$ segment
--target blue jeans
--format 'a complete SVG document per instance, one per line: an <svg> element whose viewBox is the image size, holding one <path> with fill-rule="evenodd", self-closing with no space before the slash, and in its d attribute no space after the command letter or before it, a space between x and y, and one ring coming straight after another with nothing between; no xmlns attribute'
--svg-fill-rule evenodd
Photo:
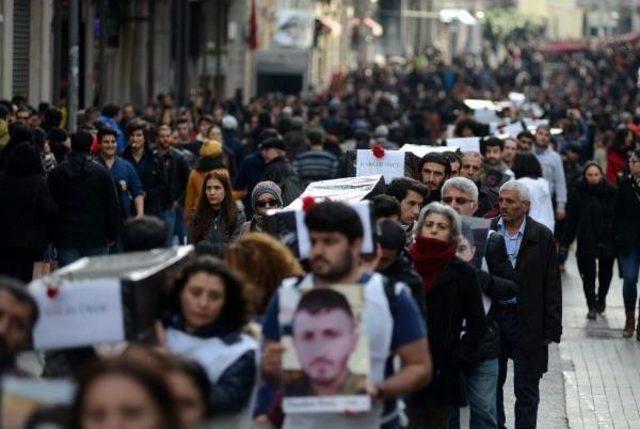
<svg viewBox="0 0 640 429"><path fill-rule="evenodd" d="M84 257L100 256L109 254L109 248L106 246L101 247L86 249L64 248L57 247L57 255L58 265L61 267L68 265Z"/></svg>
<svg viewBox="0 0 640 429"><path fill-rule="evenodd" d="M178 236L180 246L186 244L187 236L187 232L186 227L184 221L184 207L179 205L175 211L176 216L175 221L174 234Z"/></svg>
<svg viewBox="0 0 640 429"><path fill-rule="evenodd" d="M497 414L496 403L499 369L499 358L494 358L477 363L472 367L464 371L464 377L466 393L470 409L470 416L469 429L493 429L497 428ZM460 429L460 413L458 407L452 409L450 420L450 429Z"/></svg>
<svg viewBox="0 0 640 429"><path fill-rule="evenodd" d="M512 359L514 368L514 392L516 397L515 408L515 429L536 429L539 400L539 384L541 375L530 374L526 371L524 363L525 356L519 345L521 339L518 320L517 307L506 311L499 311L495 318L500 328L501 349L499 375L497 394L498 428L505 428L504 398L503 389L506 380L508 359Z"/></svg>
<svg viewBox="0 0 640 429"><path fill-rule="evenodd" d="M165 223L166 232L166 236L165 247L171 247L173 244L174 233L176 221L176 213L174 209L170 208L160 213L160 217Z"/></svg>
<svg viewBox="0 0 640 429"><path fill-rule="evenodd" d="M622 272L623 282L623 298L626 312L631 312L635 311L637 296L637 285L640 268L640 245L636 245L628 254L619 256L620 267Z"/></svg>

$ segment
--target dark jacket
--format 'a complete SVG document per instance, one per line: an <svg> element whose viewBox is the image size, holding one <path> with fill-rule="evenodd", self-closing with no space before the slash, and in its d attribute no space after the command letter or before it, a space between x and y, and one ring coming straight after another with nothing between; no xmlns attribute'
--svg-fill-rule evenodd
<svg viewBox="0 0 640 429"><path fill-rule="evenodd" d="M379 272L389 279L393 284L398 283L404 283L410 289L411 294L419 308L422 316L426 321L426 305L424 289L422 278L412 267L412 262L409 256L401 252L397 257L395 261L386 269Z"/></svg>
<svg viewBox="0 0 640 429"><path fill-rule="evenodd" d="M53 229L58 213L58 207L51 195L45 176L41 174L19 175L12 174L4 170L0 175L0 247L7 247L38 250L43 250L51 240Z"/></svg>
<svg viewBox="0 0 640 429"><path fill-rule="evenodd" d="M87 249L106 246L108 242L112 242L116 240L119 222L119 208L115 185L109 171L85 154L71 153L66 159L48 175L49 185L53 198L59 206L60 214L53 243L61 247Z"/></svg>
<svg viewBox="0 0 640 429"><path fill-rule="evenodd" d="M514 298L517 294L518 289L515 271L509 261L504 238L497 233L489 234L486 245L485 259L487 263L488 272L483 270L476 270L483 294L491 300L487 322L487 332L470 360L477 363L498 357L500 353L500 338L498 325L492 317L500 301Z"/></svg>
<svg viewBox="0 0 640 429"><path fill-rule="evenodd" d="M233 240L239 236L243 224L246 220L244 212L238 211L235 225L229 226L225 224L219 211L212 220L209 228L202 239L196 244L198 252L209 253L219 257L223 256L228 246Z"/></svg>
<svg viewBox="0 0 640 429"><path fill-rule="evenodd" d="M470 362L476 349L486 332L487 327L480 290L475 268L457 258L445 267L429 292L426 296L428 339L434 367L434 377L430 385L418 392L414 398L425 396L444 405L455 406L464 404L464 393L461 377L461 369ZM461 338L463 323L465 320L466 334Z"/></svg>
<svg viewBox="0 0 640 429"><path fill-rule="evenodd" d="M288 205L300 195L304 190L303 185L289 161L283 156L274 159L270 162L266 164L263 180L269 180L275 182L281 189L284 206Z"/></svg>
<svg viewBox="0 0 640 429"><path fill-rule="evenodd" d="M640 244L640 187L634 183L632 178L628 177L621 180L615 200L614 213L615 222L614 223L616 242L616 249L619 255L626 255L630 253L634 247Z"/></svg>
<svg viewBox="0 0 640 429"><path fill-rule="evenodd" d="M190 170L188 163L184 156L177 150L172 148L171 148L166 154L155 153L156 157L163 163L165 171L165 179L166 179L169 191L169 203L177 202L183 206Z"/></svg>
<svg viewBox="0 0 640 429"><path fill-rule="evenodd" d="M564 233L560 244L567 249L577 237L577 256L596 257L602 250L606 256L611 257L615 255L614 206L615 208L616 188L605 180L595 186L589 185L586 181L580 180L576 185L574 193L570 196L567 207L567 214Z"/></svg>
<svg viewBox="0 0 640 429"><path fill-rule="evenodd" d="M255 383L257 372L255 351L249 350L243 354L222 373L217 382L212 383L210 398L214 415L234 414L240 412L249 402ZM237 331L232 331L218 326L214 324L189 334L198 338L219 338L225 344L231 346L239 341L241 333ZM163 320L166 327L185 332L183 319L181 315L176 314Z"/></svg>
<svg viewBox="0 0 640 429"><path fill-rule="evenodd" d="M555 242L550 230L527 216L522 243L519 250L515 267L517 282L519 287L517 297L517 310L519 319L520 341L525 372L533 376L540 376L547 371L548 363L548 348L544 340L559 342L562 334L562 294L560 274ZM498 221L493 221L494 228Z"/></svg>
<svg viewBox="0 0 640 429"><path fill-rule="evenodd" d="M171 197L169 184L163 162L149 149L145 148L142 158L138 161L133 157L132 153L131 146L127 146L122 157L133 165L140 179L145 193L144 198L144 214L157 215L171 206Z"/></svg>

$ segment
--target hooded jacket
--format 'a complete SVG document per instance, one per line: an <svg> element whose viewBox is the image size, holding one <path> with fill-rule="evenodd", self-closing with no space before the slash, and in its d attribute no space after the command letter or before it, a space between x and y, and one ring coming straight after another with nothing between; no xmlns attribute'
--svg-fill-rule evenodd
<svg viewBox="0 0 640 429"><path fill-rule="evenodd" d="M116 240L119 222L119 208L115 185L108 170L93 160L86 154L72 152L64 161L49 174L49 186L54 199L60 208L60 216L58 220L54 242L58 247L88 249L106 246L108 242L112 242Z"/></svg>
<svg viewBox="0 0 640 429"><path fill-rule="evenodd" d="M50 193L36 149L27 147L28 143L23 143L16 148L8 161L7 170L0 172L0 228L0 246L25 249L30 249L38 251L44 249L50 241L55 219L58 214L58 208Z"/></svg>

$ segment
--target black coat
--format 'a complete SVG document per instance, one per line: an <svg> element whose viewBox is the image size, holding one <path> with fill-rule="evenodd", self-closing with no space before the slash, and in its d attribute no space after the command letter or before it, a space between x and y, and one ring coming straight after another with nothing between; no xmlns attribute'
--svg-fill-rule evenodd
<svg viewBox="0 0 640 429"><path fill-rule="evenodd" d="M164 162L149 149L145 149L142 159L138 162L133 156L131 146L128 146L123 153L122 157L133 165L139 177L145 193L144 198L144 213L157 216L172 206L170 185L168 180Z"/></svg>
<svg viewBox="0 0 640 429"><path fill-rule="evenodd" d="M434 378L430 385L416 394L416 399L425 396L444 405L463 405L465 396L461 379L461 372L464 366L472 362L474 354L486 332L487 327L480 289L475 268L459 259L455 259L445 267L426 296L428 339L434 367ZM465 335L461 338L463 321L465 321Z"/></svg>
<svg viewBox="0 0 640 429"><path fill-rule="evenodd" d="M54 199L59 207L60 213L54 238L54 243L61 247L85 249L101 247L116 240L120 221L118 199L114 182L109 171L105 167L90 159L88 155L73 153L49 174L49 186Z"/></svg>
<svg viewBox="0 0 640 429"><path fill-rule="evenodd" d="M532 376L540 376L547 371L548 363L548 347L544 340L559 342L562 334L562 294L560 273L555 242L550 230L527 216L523 240L518 253L515 267L517 282L519 287L517 299L522 354L525 371Z"/></svg>
<svg viewBox="0 0 640 429"><path fill-rule="evenodd" d="M0 174L0 232L0 247L7 247L38 250L44 249L51 239L52 231L58 212L58 207L50 193L45 176L41 174L17 176L4 171Z"/></svg>
<svg viewBox="0 0 640 429"><path fill-rule="evenodd" d="M632 178L627 177L621 180L615 201L614 214L614 222L616 245L616 249L619 255L626 255L630 253L634 246L640 245L640 190L633 182Z"/></svg>
<svg viewBox="0 0 640 429"><path fill-rule="evenodd" d="M481 341L471 360L475 362L480 362L498 357L500 353L500 339L499 328L492 316L500 301L514 298L517 294L518 288L516 281L516 273L509 261L504 238L499 234L493 233L487 238L485 258L489 271L477 270L478 277L482 292L491 300L487 322L487 332Z"/></svg>
<svg viewBox="0 0 640 429"><path fill-rule="evenodd" d="M575 185L575 190L569 199L564 233L561 242L562 246L568 248L577 237L577 256L597 256L601 250L606 256L611 257L615 256L614 237L614 209L616 193L616 189L606 181L596 186L591 186L582 179Z"/></svg>
<svg viewBox="0 0 640 429"><path fill-rule="evenodd" d="M165 168L165 178L167 182L169 190L169 203L177 202L183 206L190 170L188 163L184 156L177 150L172 148L171 148L166 154L155 153L156 157L162 162Z"/></svg>
<svg viewBox="0 0 640 429"><path fill-rule="evenodd" d="M426 319L426 306L424 288L421 276L414 270L409 256L403 253L402 253L397 256L395 261L386 269L379 271L393 283L404 283L409 289L413 298L417 305L423 318Z"/></svg>
<svg viewBox="0 0 640 429"><path fill-rule="evenodd" d="M288 205L296 199L304 190L302 183L292 166L286 158L283 156L274 159L266 165L264 172L263 180L269 180L275 182L281 189L284 206Z"/></svg>

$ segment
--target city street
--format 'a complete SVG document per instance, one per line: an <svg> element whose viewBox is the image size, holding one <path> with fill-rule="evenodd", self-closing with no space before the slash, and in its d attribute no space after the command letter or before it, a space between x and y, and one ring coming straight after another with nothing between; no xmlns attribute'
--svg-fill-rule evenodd
<svg viewBox="0 0 640 429"><path fill-rule="evenodd" d="M607 301L607 311L595 321L587 321L586 316L586 307L581 283L573 254L566 265L566 271L563 275L563 331L562 344L551 346L550 353L549 371L544 377L541 384L541 400L538 423L539 428L640 428L640 343L634 339L622 339L621 332L624 322L624 309L622 301L622 281L617 276L617 267L614 271L614 277ZM504 395L511 399L508 414L508 427L513 427L513 393ZM507 383L510 389L512 385L511 378Z"/></svg>

